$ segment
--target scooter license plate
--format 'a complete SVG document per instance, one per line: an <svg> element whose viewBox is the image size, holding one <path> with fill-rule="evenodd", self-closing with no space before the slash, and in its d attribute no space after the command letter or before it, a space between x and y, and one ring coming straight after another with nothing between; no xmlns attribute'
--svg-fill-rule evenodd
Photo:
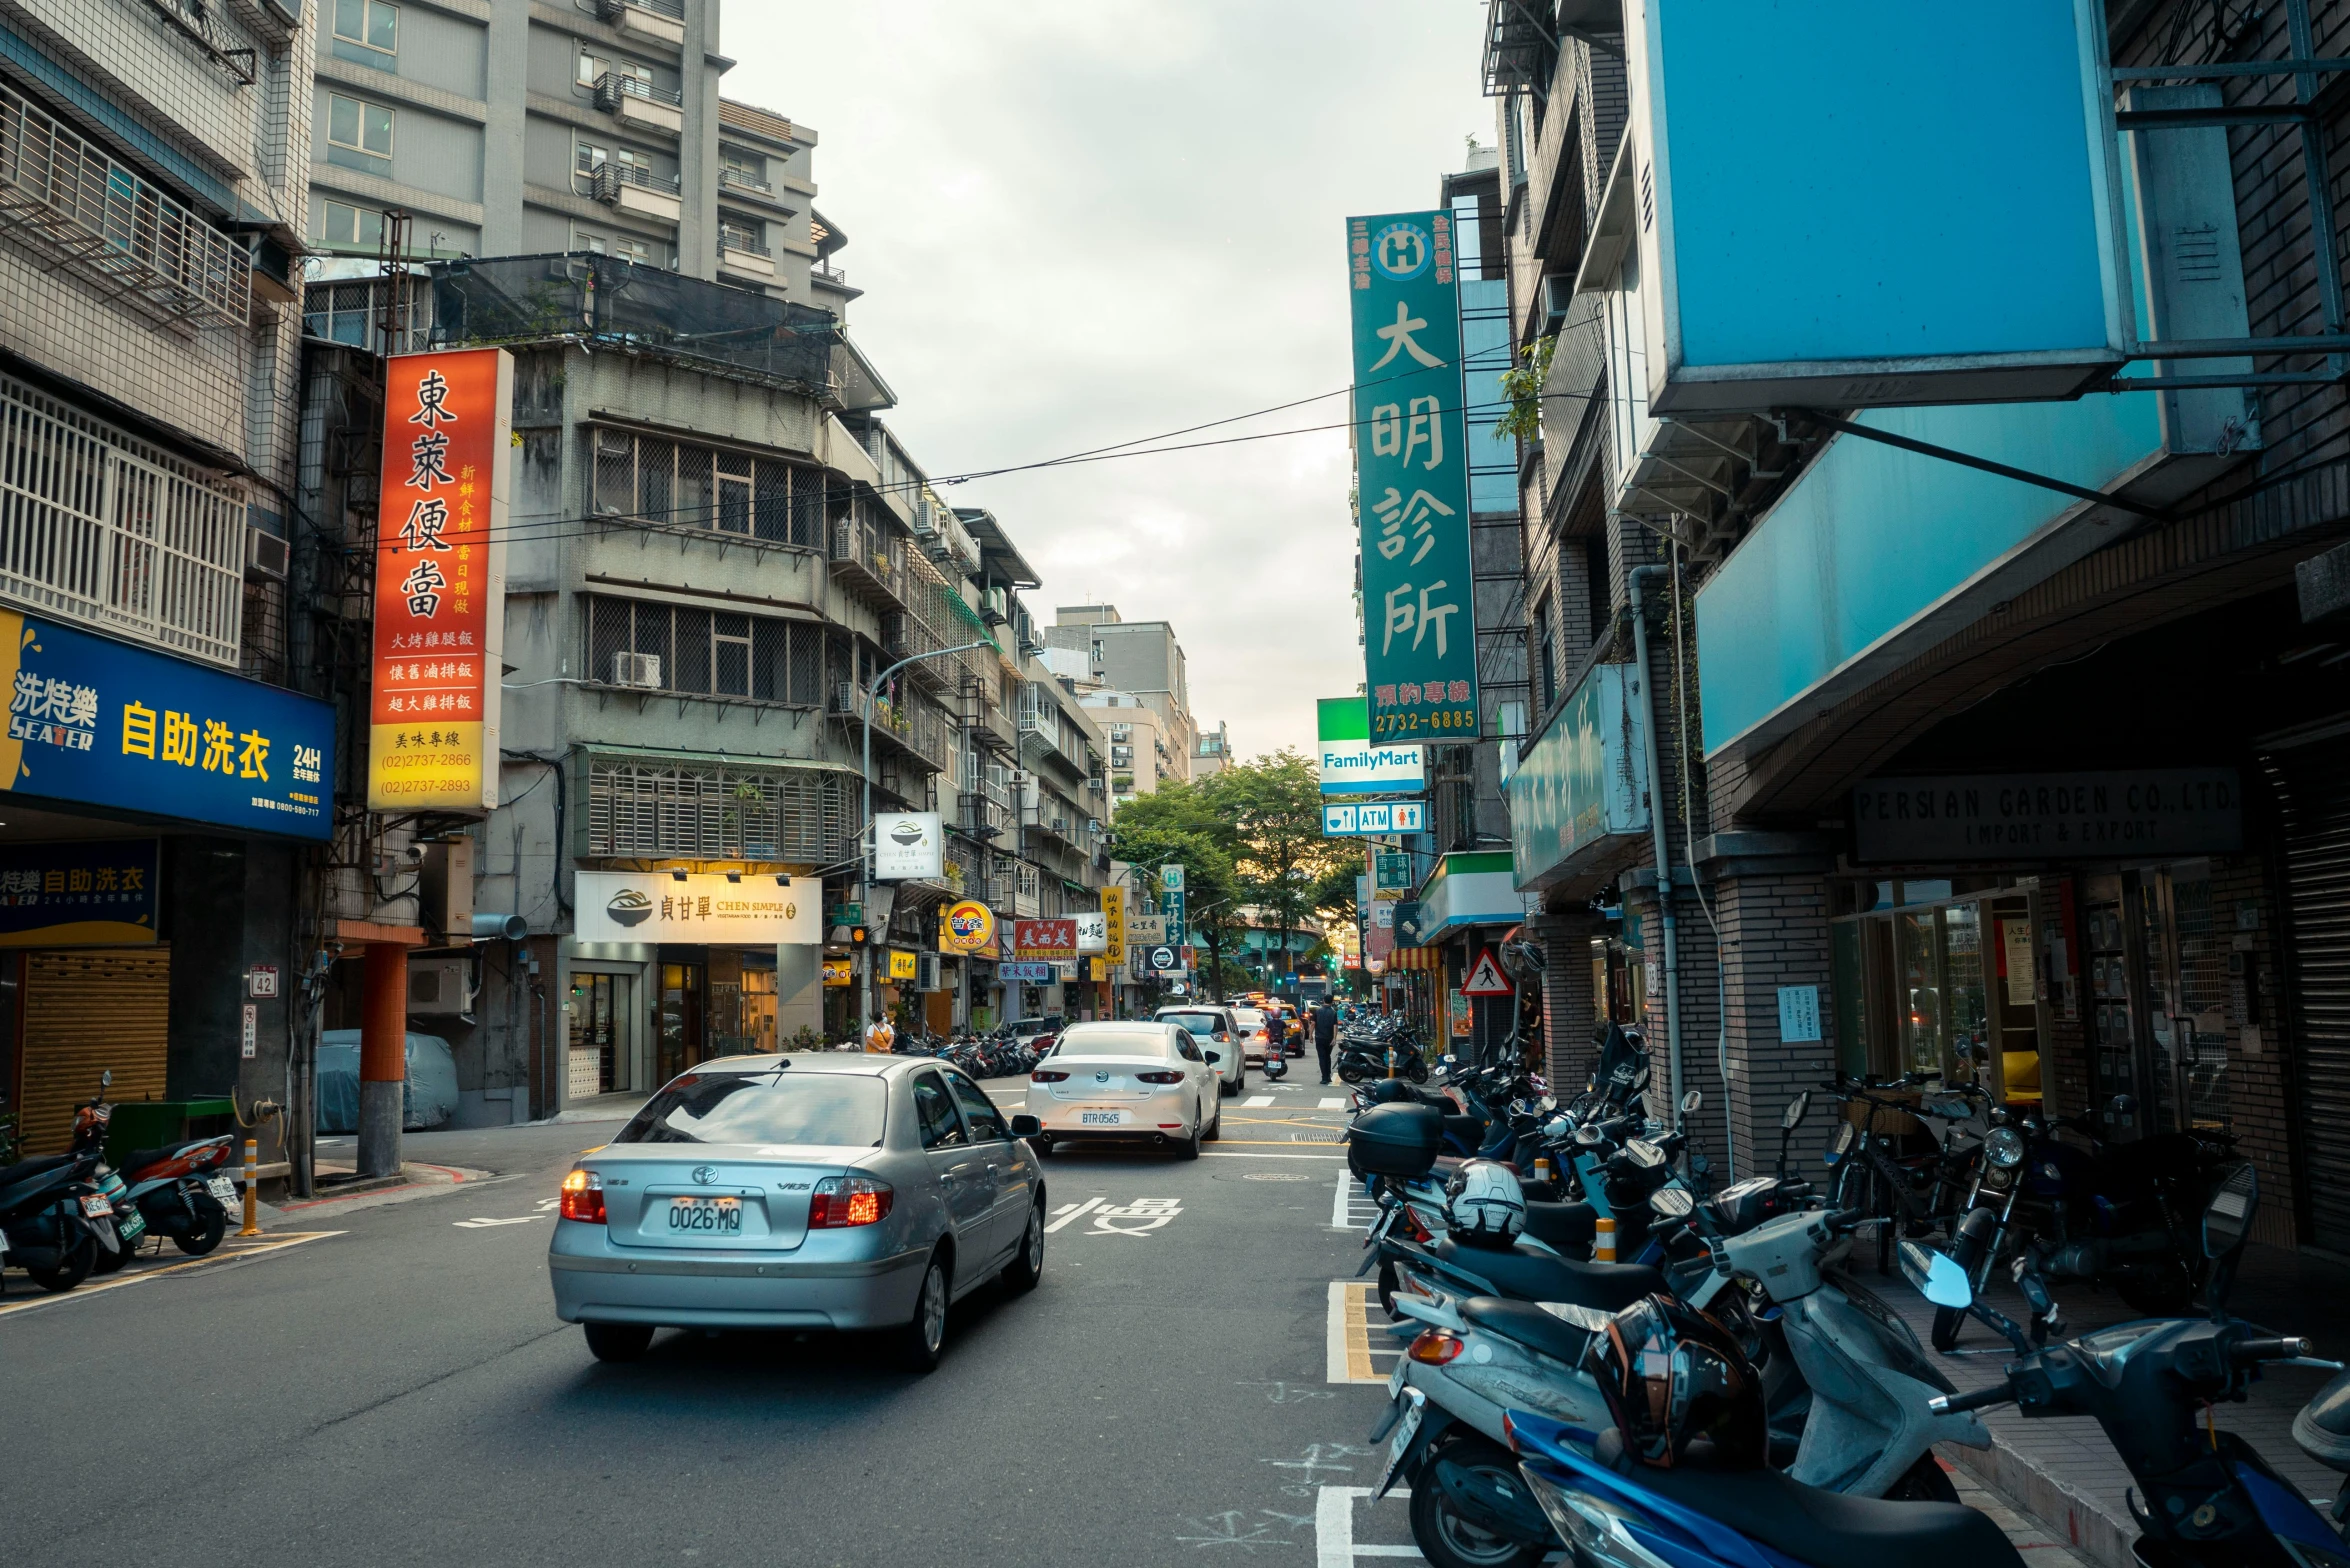
<svg viewBox="0 0 2350 1568"><path fill-rule="evenodd" d="M1399 1358L1387 1381L1387 1390L1392 1401L1399 1396L1405 1382L1406 1364L1403 1358Z"/></svg>
<svg viewBox="0 0 2350 1568"><path fill-rule="evenodd" d="M1388 1452L1374 1490L1374 1495L1383 1494L1392 1485L1422 1423L1424 1407L1416 1402L1405 1412L1391 1439Z"/></svg>
<svg viewBox="0 0 2350 1568"><path fill-rule="evenodd" d="M216 1176L206 1181L207 1188L213 1197L225 1206L232 1205L238 1202L239 1196L236 1186L232 1179L225 1176Z"/></svg>

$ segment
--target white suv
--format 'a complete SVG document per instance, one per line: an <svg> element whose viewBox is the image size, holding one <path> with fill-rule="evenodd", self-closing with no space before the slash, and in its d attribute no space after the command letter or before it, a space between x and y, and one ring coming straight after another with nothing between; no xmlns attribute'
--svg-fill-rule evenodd
<svg viewBox="0 0 2350 1568"><path fill-rule="evenodd" d="M1164 1005L1154 1016L1155 1021L1175 1023L1189 1032L1212 1059L1222 1096L1237 1095L1246 1085L1246 1066L1242 1054L1242 1032L1232 1010L1221 1004Z"/></svg>

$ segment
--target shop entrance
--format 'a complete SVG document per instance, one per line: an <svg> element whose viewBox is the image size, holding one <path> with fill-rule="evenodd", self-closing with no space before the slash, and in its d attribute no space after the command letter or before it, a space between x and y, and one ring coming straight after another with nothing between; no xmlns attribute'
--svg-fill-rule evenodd
<svg viewBox="0 0 2350 1568"><path fill-rule="evenodd" d="M700 963L666 962L659 965L659 992L656 1014L656 1078L663 1083L706 1056L705 966Z"/></svg>
<svg viewBox="0 0 2350 1568"><path fill-rule="evenodd" d="M2012 887L1965 888L1948 878L1879 881L1846 887L1842 899L1848 911L1833 922L1832 950L1839 1071L1879 1079L1915 1073L1948 1085L1977 1084L2009 1104L2035 1105L2043 1099L2037 974L2030 896Z"/></svg>
<svg viewBox="0 0 2350 1568"><path fill-rule="evenodd" d="M568 1035L571 1068L570 1091L574 1096L622 1092L636 1088L630 1028L633 977L626 974L573 972Z"/></svg>
<svg viewBox="0 0 2350 1568"><path fill-rule="evenodd" d="M2214 898L2208 861L2194 860L2083 878L2083 959L2089 991L2092 1088L2101 1111L2119 1095L2129 1095L2133 1109L2114 1118L2123 1136L2198 1128L2224 1132L2230 1123L2227 1041L2230 1002L2229 945Z"/></svg>

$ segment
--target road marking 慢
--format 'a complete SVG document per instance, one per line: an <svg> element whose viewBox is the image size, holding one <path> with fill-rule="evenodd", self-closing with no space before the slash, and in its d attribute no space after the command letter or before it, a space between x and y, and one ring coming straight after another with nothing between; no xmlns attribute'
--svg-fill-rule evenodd
<svg viewBox="0 0 2350 1568"><path fill-rule="evenodd" d="M1048 1234L1059 1230L1105 1201L1102 1197L1096 1196L1081 1204L1066 1205L1056 1211L1058 1217L1045 1227Z"/></svg>

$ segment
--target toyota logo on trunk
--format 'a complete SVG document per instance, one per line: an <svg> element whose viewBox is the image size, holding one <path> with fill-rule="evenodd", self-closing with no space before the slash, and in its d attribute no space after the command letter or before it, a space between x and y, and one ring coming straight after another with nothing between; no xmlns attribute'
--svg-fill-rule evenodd
<svg viewBox="0 0 2350 1568"><path fill-rule="evenodd" d="M717 1168L709 1164L695 1167L690 1174L693 1180L698 1184L709 1185L716 1181L718 1174Z"/></svg>

